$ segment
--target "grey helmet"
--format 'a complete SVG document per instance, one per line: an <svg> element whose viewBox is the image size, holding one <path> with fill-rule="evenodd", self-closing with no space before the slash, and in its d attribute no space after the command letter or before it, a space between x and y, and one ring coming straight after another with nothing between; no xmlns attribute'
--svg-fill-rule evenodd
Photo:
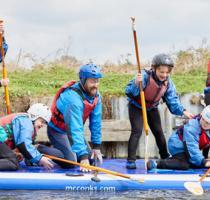
<svg viewBox="0 0 210 200"><path fill-rule="evenodd" d="M152 63L152 67L157 67L161 65L165 65L170 67L173 68L174 66L174 65L173 61L169 55L165 54L157 54L159 55L155 55L153 58Z"/></svg>

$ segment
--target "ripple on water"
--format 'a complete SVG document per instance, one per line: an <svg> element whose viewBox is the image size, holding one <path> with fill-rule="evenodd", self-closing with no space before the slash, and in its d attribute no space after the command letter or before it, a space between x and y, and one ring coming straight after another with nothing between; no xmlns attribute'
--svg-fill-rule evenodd
<svg viewBox="0 0 210 200"><path fill-rule="evenodd" d="M62 199L75 200L81 200L88 199L95 200L99 199L104 200L128 200L132 199L133 200L137 199L154 200L152 199L163 200L165 199L170 200L180 200L185 199L196 200L200 199L201 200L209 200L210 198L210 190L206 191L205 191L204 195L198 197L193 195L187 191L164 190L158 190L136 191L114 192L75 192L53 191L18 191L9 191L4 190L0 191L0 199L3 200L14 200L12 199L21 200L28 200L26 199L35 200L39 200L43 199L48 200L58 200Z"/></svg>

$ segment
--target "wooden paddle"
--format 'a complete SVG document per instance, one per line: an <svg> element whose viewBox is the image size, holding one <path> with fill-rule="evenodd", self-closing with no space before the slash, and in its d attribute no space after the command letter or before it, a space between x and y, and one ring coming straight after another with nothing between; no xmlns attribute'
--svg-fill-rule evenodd
<svg viewBox="0 0 210 200"><path fill-rule="evenodd" d="M142 84L142 81L140 81L140 94L142 110L143 122L145 133L146 134L145 137L145 169L146 167L146 163L148 159L148 152L147 154L148 146L148 127L147 112L146 108L145 97ZM132 23L133 36L134 38L135 50L137 62L138 67L138 71L141 75L141 67L139 53L138 48L138 44L136 32L135 23L135 18L133 17L131 17Z"/></svg>
<svg viewBox="0 0 210 200"><path fill-rule="evenodd" d="M201 195L205 192L204 191L202 187L201 182L207 177L210 172L210 168L209 168L204 175L200 178L198 182L186 182L184 183L184 187L189 191L195 195Z"/></svg>
<svg viewBox="0 0 210 200"><path fill-rule="evenodd" d="M135 179L128 175L123 174L113 171L98 167L89 165L82 164L74 161L68 160L45 154L42 155L49 158L51 158L49 159L60 161L66 163L71 164L85 168L90 170L94 170L98 172L102 172L108 174L121 177L124 178L129 179L133 181L137 181L143 183L144 181L144 179L143 178L139 179Z"/></svg>
<svg viewBox="0 0 210 200"><path fill-rule="evenodd" d="M3 79L7 79L7 72L4 60L4 55L3 40L3 33L0 32L0 45L1 49L2 63L3 70L2 71L3 75ZM8 86L4 86L5 97L7 112L7 114L10 114L11 112L10 104L9 93ZM2 22L4 21L0 20L0 24L4 23Z"/></svg>

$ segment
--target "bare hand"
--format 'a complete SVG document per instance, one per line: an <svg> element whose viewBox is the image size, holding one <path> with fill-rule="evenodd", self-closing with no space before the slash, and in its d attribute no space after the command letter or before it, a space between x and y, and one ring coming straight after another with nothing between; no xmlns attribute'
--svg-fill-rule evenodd
<svg viewBox="0 0 210 200"><path fill-rule="evenodd" d="M95 159L95 158L99 160L100 166L103 162L103 157L102 159L103 154L102 156L100 149L92 149L91 159Z"/></svg>
<svg viewBox="0 0 210 200"><path fill-rule="evenodd" d="M39 162L38 165L43 166L44 166L45 169L52 169L54 167L54 163L53 165L52 160L46 157L42 156L42 157Z"/></svg>
<svg viewBox="0 0 210 200"><path fill-rule="evenodd" d="M208 168L210 167L210 160L208 159L205 160L208 162L205 163L205 167Z"/></svg>
<svg viewBox="0 0 210 200"><path fill-rule="evenodd" d="M9 82L9 79L8 78L0 80L2 86L8 86Z"/></svg>
<svg viewBox="0 0 210 200"><path fill-rule="evenodd" d="M91 165L90 164L88 159L84 159L80 161L81 164L89 166L87 165ZM91 170L85 167L80 166L80 171L85 172L90 172Z"/></svg>
<svg viewBox="0 0 210 200"><path fill-rule="evenodd" d="M0 33L3 34L4 33L4 29L3 22L1 22L0 25Z"/></svg>
<svg viewBox="0 0 210 200"><path fill-rule="evenodd" d="M195 116L193 114L185 110L183 113L187 118L191 119Z"/></svg>
<svg viewBox="0 0 210 200"><path fill-rule="evenodd" d="M135 84L137 86L139 86L139 84L142 80L142 76L141 73L139 73L136 75Z"/></svg>

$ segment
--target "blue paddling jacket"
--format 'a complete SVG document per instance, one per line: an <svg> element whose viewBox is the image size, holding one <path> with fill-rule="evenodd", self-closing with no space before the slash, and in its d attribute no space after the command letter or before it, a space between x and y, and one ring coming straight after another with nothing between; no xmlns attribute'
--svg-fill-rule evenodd
<svg viewBox="0 0 210 200"><path fill-rule="evenodd" d="M175 86L169 76L167 83L167 84L161 94L159 94L159 99L156 100L156 102L153 102L151 107L147 107L147 98L149 98L149 95L153 95L151 93L155 93L153 88L157 88L157 92L159 91L158 87L161 88L164 83L154 78L154 76L155 76L153 71L149 71L143 70L141 71L142 75L142 82L143 90L145 91L149 88L148 87L153 87L149 90L151 94L146 94L149 93L149 92L145 92L145 99L146 101L147 110L149 110L153 108L158 106L160 98L163 98L164 101L167 105L171 113L177 115L183 115L184 110L185 110L179 99L178 95L176 94L176 90ZM130 103L135 105L136 107L141 108L141 104L136 100L140 95L140 87L135 84L135 77L134 79L130 81L126 87L126 91L125 92L127 96ZM151 80L153 81L152 84L156 86L151 86Z"/></svg>
<svg viewBox="0 0 210 200"><path fill-rule="evenodd" d="M85 106L84 103L84 99L88 101L91 105L97 96L98 100L97 103L92 111L89 115L89 127L91 134L91 141L94 148L100 148L101 140L101 131L102 109L102 104L101 97L99 93L96 94L96 97L91 97L83 90L82 90L79 82L77 82L71 86L65 89L59 96L56 102L56 106L59 111L63 117L65 124L67 128L65 131L60 128L51 121L50 120L49 126L61 134L69 134L73 142L72 146L72 150L76 153L78 158L81 159L88 156L87 146L85 141L84 128L84 121L83 119ZM83 97L77 92L76 93L75 89L80 91ZM55 132L51 134L56 134Z"/></svg>
<svg viewBox="0 0 210 200"><path fill-rule="evenodd" d="M202 150L210 145L210 130L206 131L202 130L200 123L200 117L195 117L194 119L190 119L183 127L173 132L173 133L170 137L168 143L168 148L171 155L175 155L176 154L185 152L188 156L189 162L196 166L200 167L204 167L206 161L203 155L203 154Z"/></svg>
<svg viewBox="0 0 210 200"><path fill-rule="evenodd" d="M4 117L0 118L0 142L6 143L11 149L13 149L18 148L19 150L23 155L26 159L30 160L31 163L36 163L37 165L40 159L41 159L42 155L36 148L33 144L35 139L36 133L34 129L34 126L32 122L29 118L27 114L28 113L14 113L16 114L11 114Z"/></svg>

